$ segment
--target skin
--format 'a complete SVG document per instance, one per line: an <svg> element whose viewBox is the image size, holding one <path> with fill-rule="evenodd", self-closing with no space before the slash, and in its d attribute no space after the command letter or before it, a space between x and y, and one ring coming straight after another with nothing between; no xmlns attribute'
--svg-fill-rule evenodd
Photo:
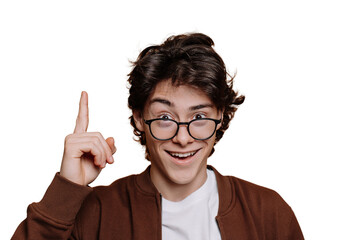
<svg viewBox="0 0 343 240"><path fill-rule="evenodd" d="M151 167L150 176L154 184L163 197L171 201L180 201L202 186L207 178L206 167L208 158L214 145L215 139L215 135L206 140L196 140L191 137L188 132L186 126L181 125L178 133L173 139L165 141L157 140L151 136L148 125L144 123L143 119L150 119L162 117L168 117L180 122L188 122L195 118L204 117L217 119L221 119L221 111L218 110L204 92L193 87L183 85L176 87L171 84L169 80L158 83L148 99L145 107L143 113L137 112L133 112L134 119L139 130L146 132L146 140L150 155ZM65 145L60 174L64 177L73 182L82 185L87 185L95 180L107 163L112 164L114 161L112 156L116 150L114 143L114 139L110 137L106 139L98 132L87 132L89 120L88 101L88 93L82 92L79 105L79 111L74 132L65 138ZM191 152L195 154L181 159L170 154L176 153L188 153ZM220 128L220 124L218 124L216 129Z"/></svg>
<svg viewBox="0 0 343 240"><path fill-rule="evenodd" d="M110 137L105 140L101 133L97 132L87 132L89 120L88 101L88 95L86 92L82 92L79 105L79 111L74 132L73 134L68 135L65 139L65 144L61 167L60 171L60 175L75 183L82 185L87 185L95 180L107 163L112 164L114 161L112 156L116 150L114 143L114 139Z"/></svg>
<svg viewBox="0 0 343 240"><path fill-rule="evenodd" d="M144 123L144 119L146 120L163 117L168 117L180 122L188 122L193 119L199 117L204 117L217 119L221 119L221 114L204 92L189 86L182 85L177 87L173 86L170 81L162 81L156 85L155 89L149 98L142 114L138 112L134 112L134 117L138 130L146 132L146 140L150 155L151 167L150 173L152 181L163 197L171 201L180 201L202 186L207 178L206 167L208 158L215 142L215 135L206 140L195 140L189 134L186 126L181 125L178 133L173 139L165 141L156 140L150 133L148 125ZM182 159L170 155L170 152L177 153L188 153L196 151L195 155ZM221 126L218 123L217 129Z"/></svg>

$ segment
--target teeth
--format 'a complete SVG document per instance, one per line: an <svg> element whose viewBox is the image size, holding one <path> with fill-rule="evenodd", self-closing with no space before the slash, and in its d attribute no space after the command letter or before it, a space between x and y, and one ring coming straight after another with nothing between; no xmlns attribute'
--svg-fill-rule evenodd
<svg viewBox="0 0 343 240"><path fill-rule="evenodd" d="M184 153L174 153L170 152L170 154L174 157L185 158L193 155L197 152L195 150L194 152Z"/></svg>

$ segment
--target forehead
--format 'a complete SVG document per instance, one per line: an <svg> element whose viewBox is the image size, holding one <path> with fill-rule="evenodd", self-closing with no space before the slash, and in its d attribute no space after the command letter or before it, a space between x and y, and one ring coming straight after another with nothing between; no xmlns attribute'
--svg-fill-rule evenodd
<svg viewBox="0 0 343 240"><path fill-rule="evenodd" d="M196 106L200 104L203 105L207 105L215 108L214 104L204 91L192 86L186 85L173 85L170 80L166 80L161 82L157 84L155 88L150 95L146 103L145 108L149 108L155 105L163 104L171 107L184 108L188 108L192 106Z"/></svg>

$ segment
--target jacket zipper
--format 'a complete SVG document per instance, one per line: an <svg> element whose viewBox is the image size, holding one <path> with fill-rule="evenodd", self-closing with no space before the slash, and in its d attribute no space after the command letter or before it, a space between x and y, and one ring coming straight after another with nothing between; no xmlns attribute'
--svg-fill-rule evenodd
<svg viewBox="0 0 343 240"><path fill-rule="evenodd" d="M157 237L158 240L162 240L162 196L159 192L157 198L156 196L157 204L159 213L158 217L159 216L158 220L159 220L158 224L159 228L159 231Z"/></svg>

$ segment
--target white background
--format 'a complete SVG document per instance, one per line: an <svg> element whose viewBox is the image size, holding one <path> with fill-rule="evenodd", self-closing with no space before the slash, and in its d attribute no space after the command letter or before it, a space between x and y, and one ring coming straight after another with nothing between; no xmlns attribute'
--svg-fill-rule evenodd
<svg viewBox="0 0 343 240"><path fill-rule="evenodd" d="M55 174L59 170L65 136L73 131L78 108L78 103L81 91L86 90L89 94L90 122L89 131L100 131L105 137L114 136L118 150L114 164L106 168L91 186L107 184L120 177L143 171L148 164L144 157L144 150L132 139L133 135L128 119L130 114L127 105L127 75L130 70L129 60L135 60L140 51L151 44L159 44L170 35L198 31L207 34L214 40L216 49L223 58L232 73L238 71L234 87L246 96L246 101L237 112L230 128L217 146L215 154L208 161L223 174L230 174L276 190L292 206L306 239L343 239L342 228L343 201L342 190L342 139L343 131L342 96L343 64L342 8L338 0L306 1L302 0L280 1L270 0L200 1L22 1L0 1L0 138L1 158L0 239L10 239L18 224L26 217L26 208L32 202L40 200Z"/></svg>

